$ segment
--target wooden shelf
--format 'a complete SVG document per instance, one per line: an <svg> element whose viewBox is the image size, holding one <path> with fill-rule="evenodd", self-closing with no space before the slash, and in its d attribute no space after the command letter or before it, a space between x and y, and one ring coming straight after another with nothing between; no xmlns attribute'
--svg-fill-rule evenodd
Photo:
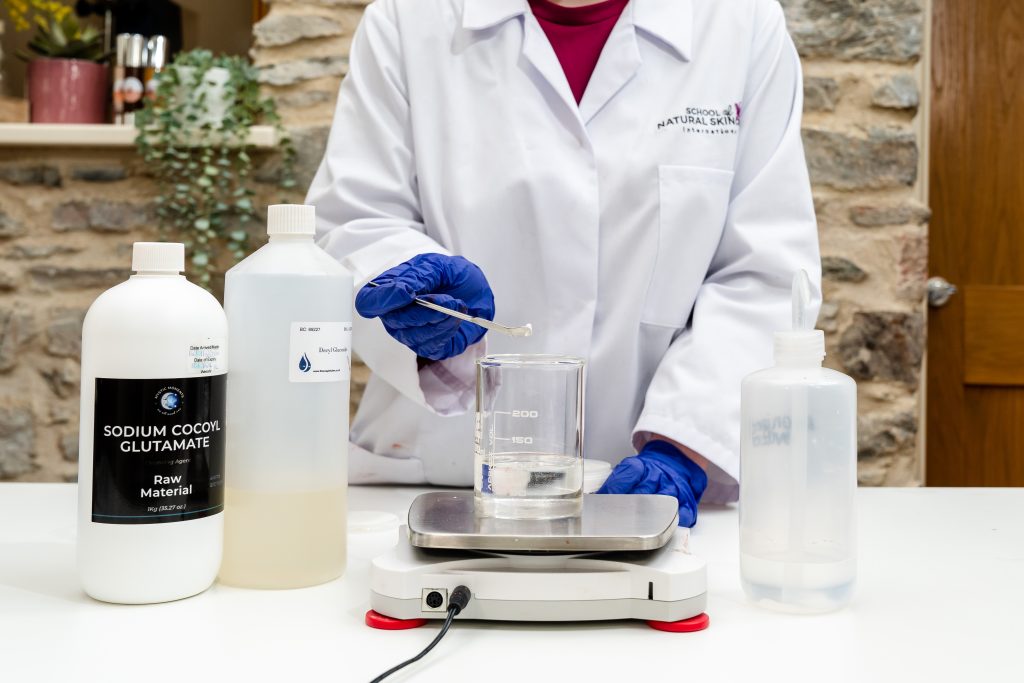
<svg viewBox="0 0 1024 683"><path fill-rule="evenodd" d="M137 131L133 126L106 124L48 124L9 123L0 125L0 147L133 147ZM271 126L254 126L251 130L250 142L254 147L275 148L278 143L277 131Z"/></svg>

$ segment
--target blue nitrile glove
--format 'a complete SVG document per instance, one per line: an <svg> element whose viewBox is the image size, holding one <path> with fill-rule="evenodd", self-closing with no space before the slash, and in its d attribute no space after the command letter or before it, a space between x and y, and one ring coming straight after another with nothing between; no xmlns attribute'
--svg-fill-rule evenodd
<svg viewBox="0 0 1024 683"><path fill-rule="evenodd" d="M679 526L692 527L696 522L698 503L707 485L707 476L703 469L670 443L658 440L648 441L637 456L625 458L617 465L597 493L626 494L632 493L670 495L679 501Z"/></svg>
<svg viewBox="0 0 1024 683"><path fill-rule="evenodd" d="M358 293L354 302L358 313L367 318L379 317L388 333L423 358L437 361L456 356L481 339L487 331L483 328L413 303L417 296L444 307L493 321L495 311L493 294L485 277L479 267L463 257L429 253L418 255L372 279L377 286L366 285Z"/></svg>

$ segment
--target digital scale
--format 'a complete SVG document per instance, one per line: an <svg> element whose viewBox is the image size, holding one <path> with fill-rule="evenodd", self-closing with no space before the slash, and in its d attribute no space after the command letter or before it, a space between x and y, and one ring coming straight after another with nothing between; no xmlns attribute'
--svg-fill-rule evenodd
<svg viewBox="0 0 1024 683"><path fill-rule="evenodd" d="M501 621L567 622L630 619L644 620L654 628L670 631L694 631L706 628L706 562L688 552L689 529L678 529L678 502L673 497L657 495L584 495L581 516L550 520L517 520L480 517L475 512L473 491L422 493L412 504L397 547L371 562L371 608L366 617L367 625L387 629L413 628L447 616L449 593L459 584L469 588L473 597L459 618Z"/></svg>

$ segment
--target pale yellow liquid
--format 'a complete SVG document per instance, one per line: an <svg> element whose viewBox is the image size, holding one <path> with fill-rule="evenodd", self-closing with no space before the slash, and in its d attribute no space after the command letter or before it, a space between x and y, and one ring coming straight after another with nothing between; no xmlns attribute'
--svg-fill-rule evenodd
<svg viewBox="0 0 1024 683"><path fill-rule="evenodd" d="M296 588L320 584L337 578L344 572L346 561L346 526L347 510L346 491L344 487L327 490L285 493L249 491L227 487L225 491L224 553L218 579L223 583L239 587L273 589Z"/></svg>

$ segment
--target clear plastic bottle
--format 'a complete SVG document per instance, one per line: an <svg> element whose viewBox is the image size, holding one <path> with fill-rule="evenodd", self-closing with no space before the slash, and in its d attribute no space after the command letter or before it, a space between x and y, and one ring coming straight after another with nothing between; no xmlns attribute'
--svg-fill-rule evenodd
<svg viewBox="0 0 1024 683"><path fill-rule="evenodd" d="M743 380L741 394L740 559L741 578L746 595L759 604L793 612L825 612L845 606L852 594L856 572L855 528L856 452L856 384L849 376L820 366L825 354L824 333L810 328L805 313L810 296L807 275L801 271L794 281L794 330L775 334L775 366L752 374Z"/></svg>
<svg viewBox="0 0 1024 683"><path fill-rule="evenodd" d="M173 243L135 243L130 279L101 294L90 308L83 324L79 480L78 569L83 590L98 600L121 603L154 603L184 598L205 590L214 581L221 558L223 522L225 402L227 362L227 322L222 308L210 293L184 279L184 245Z"/></svg>
<svg viewBox="0 0 1024 683"><path fill-rule="evenodd" d="M353 278L347 270L314 243L315 209L305 205L274 205L268 209L268 243L226 274L225 304L232 341L233 373L228 383L227 446L228 486L226 492L224 560L218 577L227 584L257 588L292 588L320 584L342 575L346 561L346 504L349 392Z"/></svg>

